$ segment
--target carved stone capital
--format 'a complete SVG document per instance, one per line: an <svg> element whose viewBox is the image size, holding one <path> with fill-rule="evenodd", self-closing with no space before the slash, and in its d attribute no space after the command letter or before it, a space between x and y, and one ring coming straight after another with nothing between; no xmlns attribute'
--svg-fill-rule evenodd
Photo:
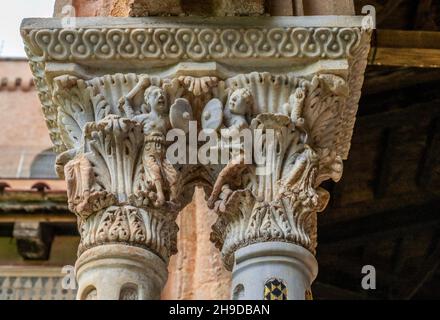
<svg viewBox="0 0 440 320"><path fill-rule="evenodd" d="M347 105L349 87L345 78L332 74L317 74L310 78L254 74L240 75L231 81L239 88L250 87L244 95L248 96L248 109L260 111L251 117L249 128L254 132L254 143L258 141L263 153L263 162L258 161L254 152L252 164L242 164L247 150L242 150L236 162L232 161L221 170L208 203L220 216L214 225L211 239L222 252L226 267L232 270L235 250L254 243L272 241L293 243L302 246L314 254L316 246L316 213L325 210L330 194L319 186L323 180L332 179L337 182L341 178L346 136L343 125L343 113ZM232 117L239 117L234 111Z"/></svg>
<svg viewBox="0 0 440 320"><path fill-rule="evenodd" d="M22 34L52 140L58 153L57 172L68 181L69 208L78 215L81 236L80 255L104 244L122 244L148 249L166 262L176 250L176 215L191 194L191 185L202 184L213 190L208 202L218 215L211 238L221 251L227 268L232 269L235 251L251 244L263 242L288 242L305 248L314 254L316 245L316 214L325 208L330 195L319 186L326 179L340 180L343 160L347 158L365 69L371 32L362 28L362 17L187 18L77 19L75 29L63 29L59 19L27 19L22 26ZM254 153L249 158L242 143L226 146L220 142L209 147L213 154L232 147L230 162L222 164L173 164L165 155L169 145L165 138L172 128L181 130L189 145L201 129L209 129L220 138L222 129L235 136L246 130L268 156L262 163ZM197 121L198 132L192 136L190 120ZM195 151L190 149L183 157L190 157Z"/></svg>
<svg viewBox="0 0 440 320"><path fill-rule="evenodd" d="M183 201L179 197L182 177L175 166L171 165L165 157L166 145L166 133L171 128L168 112L169 107L167 97L160 83L155 84L154 80L132 74L118 74L95 78L89 81L66 75L59 76L54 79L53 101L57 109L57 123L62 141L67 150L60 154L57 159L57 172L67 180L69 210L77 214L81 240L78 253L102 244L119 243L146 248L155 253L167 262L170 256L176 252L176 236L178 228L174 221ZM149 112L142 113L145 108L151 108Z"/></svg>

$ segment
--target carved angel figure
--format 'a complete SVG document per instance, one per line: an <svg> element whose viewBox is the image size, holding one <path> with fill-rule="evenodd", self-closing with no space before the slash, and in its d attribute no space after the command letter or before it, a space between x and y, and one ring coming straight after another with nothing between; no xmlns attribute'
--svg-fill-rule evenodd
<svg viewBox="0 0 440 320"><path fill-rule="evenodd" d="M224 110L224 117L226 129L226 135L233 138L233 139L239 135L241 130L249 127L248 119L250 118L254 102L252 94L248 88L241 88L232 92L228 100ZM210 197L208 200L208 207L213 208L216 200L218 199L221 193L224 201L233 191L232 190L240 186L243 172L248 168L248 164L245 164L244 154L241 150L236 157L231 159L229 163L222 170L219 174Z"/></svg>
<svg viewBox="0 0 440 320"><path fill-rule="evenodd" d="M171 128L169 117L169 106L166 95L163 89L152 85L147 88L144 92L144 103L141 107L141 113L136 116L131 103L131 99L136 95L133 91L123 98L123 108L127 116L131 116L133 120L137 121L142 124L145 137L145 141L142 156L142 163L144 171L146 183L148 184L147 189L151 189L151 185L155 187L156 193L156 197L155 206L162 206L165 202L165 189L170 190L170 201L173 202L177 199L176 189L177 173L172 165L166 160L166 151L165 144L167 131ZM140 90L141 86L137 86L132 90Z"/></svg>
<svg viewBox="0 0 440 320"><path fill-rule="evenodd" d="M225 125L228 130L230 135L238 134L242 129L249 127L248 120L252 111L253 103L254 103L252 94L249 89L245 88L241 88L236 90L231 94L229 98L226 106L224 110L224 115Z"/></svg>

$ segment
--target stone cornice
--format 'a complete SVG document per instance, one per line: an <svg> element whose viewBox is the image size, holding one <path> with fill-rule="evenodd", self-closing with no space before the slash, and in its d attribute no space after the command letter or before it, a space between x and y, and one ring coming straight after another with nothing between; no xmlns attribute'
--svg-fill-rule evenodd
<svg viewBox="0 0 440 320"><path fill-rule="evenodd" d="M60 138L57 126L57 111L52 100L52 76L60 74L72 73L92 77L107 74L116 68L122 72L136 68L144 73L164 75L175 72L176 64L187 61L198 75L218 75L218 69L228 66L235 68L245 68L242 73L254 71L270 71L275 74L284 74L297 71L320 61L346 61L346 67L343 63L334 68L346 73L350 92L346 107L342 114L345 129L341 131L341 141L339 153L344 159L347 157L365 69L371 32L362 28L362 17L334 16L325 17L253 17L203 18L190 17L178 18L169 17L157 18L76 18L76 29L62 29L61 19L24 19L21 30L48 126L57 151L66 150ZM196 63L218 62L214 71L204 66L199 70ZM48 63L61 63L64 67L47 68ZM311 73L322 72L319 65ZM188 73L187 66L183 66L182 70ZM71 63L77 66L72 69Z"/></svg>
<svg viewBox="0 0 440 320"><path fill-rule="evenodd" d="M230 59L280 59L341 59L352 57L362 42L363 30L361 26L361 17L350 17L348 21L338 17L305 19L301 17L285 17L281 18L229 18L225 19L207 18L203 19L173 18L141 18L123 19L77 18L77 29L63 29L59 19L25 19L21 29L29 57L34 60L55 61L114 60L165 60L190 61L220 61Z"/></svg>

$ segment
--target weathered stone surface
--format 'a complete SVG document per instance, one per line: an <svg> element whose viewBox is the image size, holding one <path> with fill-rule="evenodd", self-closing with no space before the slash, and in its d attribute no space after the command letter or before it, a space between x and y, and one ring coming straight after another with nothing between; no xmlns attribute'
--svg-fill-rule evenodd
<svg viewBox="0 0 440 320"><path fill-rule="evenodd" d="M221 16L252 16L269 14L275 16L347 15L354 15L354 6L352 0L245 0L238 1L230 0L144 0L57 0L55 6L54 16L59 17L63 16L61 12L66 5L72 5L75 9L76 16L81 17L106 16L121 17L128 17L184 15Z"/></svg>
<svg viewBox="0 0 440 320"><path fill-rule="evenodd" d="M111 11L111 15L116 17L117 16L121 17L128 16L134 17L157 16L173 16L183 14L183 12L181 4L182 0L163 0L159 1L155 0L130 0L128 1L114 1L113 6Z"/></svg>
<svg viewBox="0 0 440 320"><path fill-rule="evenodd" d="M274 0L268 0L267 3L267 7L270 15L273 16L291 16L295 15L294 12L295 6L294 1ZM303 15L301 14L295 14L298 15Z"/></svg>
<svg viewBox="0 0 440 320"><path fill-rule="evenodd" d="M228 130L240 132L245 129L263 132L263 148L272 159L259 166L254 154L254 161L247 165L243 161L247 151L243 148L237 159L232 159L219 173L208 202L209 206L216 211L219 217L214 225L211 239L222 252L226 267L231 271L234 261L234 252L240 248L255 243L269 241L279 241L295 243L307 249L314 254L316 246L316 213L323 211L328 202L329 196L328 192L319 187L322 181L330 179L338 182L342 174L342 160L345 156L345 144L347 139L341 131L340 120L349 91L347 81L338 76L327 74L315 75L309 80L276 76L265 73L253 73L248 75L241 75L227 81L235 84L235 90L231 92L225 108L225 125ZM248 113L255 115L250 122L247 118ZM273 142L269 136L267 132L273 132Z"/></svg>
<svg viewBox="0 0 440 320"><path fill-rule="evenodd" d="M240 1L232 0L214 0L213 4L215 9L214 10L216 16L252 16L263 15L265 12L265 0L244 0Z"/></svg>
<svg viewBox="0 0 440 320"><path fill-rule="evenodd" d="M241 1L223 0L204 0L204 1L190 0L100 0L90 1L84 0L57 0L55 7L54 16L59 17L63 16L62 10L64 6L69 5L74 6L76 16L81 17L103 16L124 17L168 16L187 15L220 16L229 16L242 15L246 16L261 15L265 13L264 0L245 0Z"/></svg>
<svg viewBox="0 0 440 320"><path fill-rule="evenodd" d="M224 269L219 252L209 240L211 229L211 225L216 221L216 215L206 205L204 189L197 188L194 194L193 201L182 211L177 220L180 229L177 241L178 254L172 257L170 261L168 282L162 294L162 299L230 299L231 274Z"/></svg>
<svg viewBox="0 0 440 320"><path fill-rule="evenodd" d="M309 15L345 15L349 16L355 14L354 4L352 0L332 0L328 1L316 0L302 0L302 6L304 11L304 15L308 16ZM300 4L297 4L297 7L300 7Z"/></svg>
<svg viewBox="0 0 440 320"><path fill-rule="evenodd" d="M342 160L347 158L368 53L370 32L362 27L361 17L295 18L226 18L218 19L182 18L102 19L77 19L77 26L66 34L58 20L29 20L23 24L22 33L42 99L52 138L60 154L57 161L58 172L67 179L70 209L78 216L81 235L80 258L97 251L105 261L108 255L136 264L137 255L131 260L120 247L141 249L166 262L177 250L177 228L175 221L178 212L191 198L194 185L199 184L212 189L207 205L218 215L210 238L221 251L223 261L227 269L233 269L236 251L251 245L269 242L285 242L300 246L315 254L317 215L327 204L330 195L319 185L326 180L338 181L342 174ZM225 131L234 138L247 131L272 158L261 164L256 154L246 163L246 144L217 142L210 150L227 151L233 146L232 158L220 165L211 163L172 162L165 156L167 145L165 138L172 129L182 129L185 135L188 119L200 122L207 113L222 114L220 123L212 126L225 130L212 132L217 138ZM158 282L145 297L157 297L163 283ZM100 298L98 287L79 298ZM140 297L129 287L121 295L128 298ZM103 264L102 273L117 276L118 272ZM189 296L194 289L183 290L168 295ZM185 151L197 138L189 133L189 140L184 140ZM188 262L188 274L197 274L196 265ZM92 282L99 274L96 270L88 274ZM275 144L268 138L271 131L276 138ZM198 238L196 224L189 227ZM96 23L106 24L106 28L96 29ZM223 288L211 296L223 295ZM114 252L105 251L116 243ZM216 260L208 262L209 266L218 265ZM200 278L207 279L212 274L203 274ZM202 243L207 234L201 233ZM181 220L182 229L187 225Z"/></svg>
<svg viewBox="0 0 440 320"><path fill-rule="evenodd" d="M144 249L117 244L111 244L93 248L80 256L76 263L76 273L79 285L76 299L83 300L156 300L160 298L160 293L167 279L166 264L158 256Z"/></svg>
<svg viewBox="0 0 440 320"><path fill-rule="evenodd" d="M266 5L271 16L301 16L324 15L345 15L349 16L355 14L354 5L353 0L324 0L326 1L318 0L267 0Z"/></svg>
<svg viewBox="0 0 440 320"><path fill-rule="evenodd" d="M307 300L307 292L310 292L310 285L314 280L317 275L318 267L317 261L313 255L303 247L288 243L276 241L253 244L236 251L236 264L234 268L232 285L233 299L238 300ZM274 286L270 285L269 282L275 282Z"/></svg>
<svg viewBox="0 0 440 320"><path fill-rule="evenodd" d="M266 18L264 24L271 27L260 28L254 35L245 32L243 28L230 34L231 19L213 20L200 20L200 23L207 23L204 28L207 35L203 38L197 37L198 28L190 27L184 24L186 20L177 20L187 33L188 40L192 38L199 42L188 48L180 38L175 36L170 28L157 24L158 27L151 30L170 42L169 46L161 46L160 40L155 36L151 46L145 46L150 38L137 35L138 30L135 25L129 28L114 28L110 31L120 34L127 31L131 32L124 37L114 36L119 41L130 41L129 45L138 55L128 52L120 46L111 42L102 48L99 44L91 44L86 38L96 31L94 23L88 19L82 20L78 19L78 29L70 31L76 46L64 44L63 52L59 53L55 49L61 26L56 23L48 23L48 27L38 30L39 36L34 32L27 33L27 27L23 28L23 36L28 42L30 53L35 52L36 56L44 55L47 61L61 61L69 59L84 63L88 61L98 62L106 59L105 65L99 65L100 70L105 67L111 69L118 66L120 60L127 59L137 63L149 61L160 57L160 62L169 64L194 60L202 62L216 61L229 64L232 68L240 66L251 56L257 60L260 66L272 69L281 74L288 67L289 59L294 61L300 58L309 58L311 64L325 58L336 62L330 67L335 68L344 67L339 59L350 58L349 68L359 67L357 61L368 48L364 46L368 38L367 34L359 27L349 29L345 28L303 28L291 29L281 21ZM330 18L315 18L298 18L296 23L308 26L315 25L332 25L336 22ZM349 84L358 86L351 91L357 93L349 97L353 106L360 93L360 86L362 77L358 77L356 72L352 72ZM210 40L226 36L236 41L243 42L240 50L235 50L231 43L224 43L220 41L214 46ZM49 123L51 136L59 150L64 149L60 140L55 121ZM44 99L43 104L47 119L55 117L56 111L51 99ZM247 36L259 42L264 42L267 46L251 46L244 41ZM44 74L37 74L40 86L44 85ZM262 19L246 19L248 25L253 25ZM344 19L347 26L361 19ZM279 47L277 40L284 38L289 42ZM210 73L214 71L199 69L197 74ZM106 37L110 29L103 29L101 37ZM194 69L200 67L194 64L189 67ZM177 54L172 52L171 47L177 49ZM194 72L184 66L187 73ZM147 47L151 47L152 52L145 51ZM243 69L253 71L253 66ZM353 122L347 122L348 130ZM275 27L285 25L281 30ZM41 97L49 97L48 93ZM83 52L78 51L76 47L80 48ZM106 52L108 45L110 51ZM118 20L111 23L117 24ZM333 41L328 41L330 36ZM91 33L86 31L92 29ZM316 63L314 66L320 68ZM293 36L298 33L298 37ZM218 73L223 70L213 72Z"/></svg>
<svg viewBox="0 0 440 320"><path fill-rule="evenodd" d="M59 18L65 17L66 15L80 17L107 16L111 16L111 11L113 7L114 0L96 0L92 1L88 0L56 0L55 3L54 12L53 16ZM118 0L121 2L126 2L126 0ZM74 12L70 11L74 7Z"/></svg>
<svg viewBox="0 0 440 320"><path fill-rule="evenodd" d="M67 145L68 150L60 154L57 160L57 172L66 179L69 208L78 216L81 241L79 255L92 248L107 243L123 243L128 245L142 247L153 252L166 262L176 249L175 238L178 229L174 222L180 206L180 193L181 178L179 173L165 157L166 133L171 127L169 119L169 105L163 88L151 84L151 79L130 74L105 77L88 82L69 76L61 76L56 79L56 100L60 107L59 122L65 125L60 127L62 139ZM110 89L122 92L121 96L116 97L106 90ZM140 106L133 98L139 94L142 98ZM73 108L76 102L80 100L81 110ZM147 113L140 113L138 109L151 110Z"/></svg>

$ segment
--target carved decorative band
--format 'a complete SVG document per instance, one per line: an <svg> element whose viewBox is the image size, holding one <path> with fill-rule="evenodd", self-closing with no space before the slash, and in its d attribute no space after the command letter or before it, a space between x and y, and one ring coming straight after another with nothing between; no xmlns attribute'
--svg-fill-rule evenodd
<svg viewBox="0 0 440 320"><path fill-rule="evenodd" d="M78 249L78 255L91 248L103 244L120 243L145 248L155 253L167 262L170 256L178 252L176 246L178 226L175 222L175 215L168 216L159 210L150 209L146 210L130 206L112 206L88 218L79 222L79 229L81 237L81 242Z"/></svg>
<svg viewBox="0 0 440 320"><path fill-rule="evenodd" d="M112 28L50 29L22 30L22 34L31 59L41 58L46 61L53 60L57 61L101 59L137 59L141 60L150 59L192 60L196 61L221 59L274 58L323 58L334 59L351 57L356 49L360 45L363 31L359 28L318 27L314 28L290 27L264 28L190 28L159 27L155 28Z"/></svg>

